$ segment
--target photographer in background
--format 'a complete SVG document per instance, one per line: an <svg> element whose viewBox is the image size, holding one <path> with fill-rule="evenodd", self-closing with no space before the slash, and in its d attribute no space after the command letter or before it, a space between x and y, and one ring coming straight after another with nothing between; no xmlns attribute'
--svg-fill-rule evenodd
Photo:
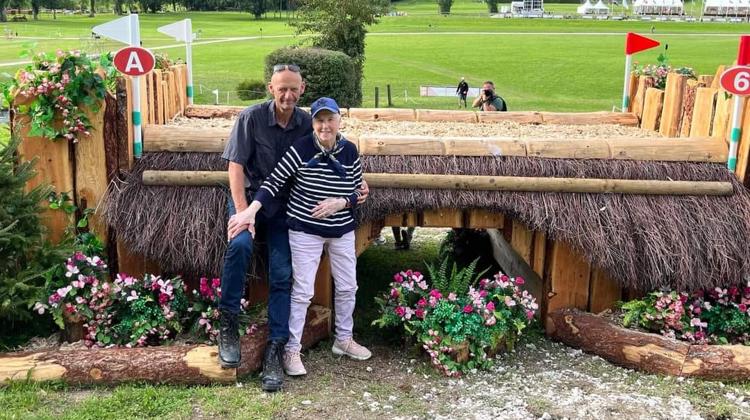
<svg viewBox="0 0 750 420"><path fill-rule="evenodd" d="M495 87L493 81L485 81L478 97L473 102L472 107L480 108L480 111L507 111L507 107L505 101L495 93Z"/></svg>

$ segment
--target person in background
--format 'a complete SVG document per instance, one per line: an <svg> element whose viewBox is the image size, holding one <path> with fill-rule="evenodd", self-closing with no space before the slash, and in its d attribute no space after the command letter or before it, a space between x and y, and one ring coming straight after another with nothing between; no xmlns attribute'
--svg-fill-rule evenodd
<svg viewBox="0 0 750 420"><path fill-rule="evenodd" d="M481 111L507 111L507 105L503 98L496 94L495 89L495 84L491 81L485 81L478 97L474 99L472 107L476 108L480 108Z"/></svg>
<svg viewBox="0 0 750 420"><path fill-rule="evenodd" d="M465 81L465 77L461 77L461 79L456 90L456 94L459 96L458 105L460 109L462 102L464 108L467 108L467 97L469 89L469 84Z"/></svg>

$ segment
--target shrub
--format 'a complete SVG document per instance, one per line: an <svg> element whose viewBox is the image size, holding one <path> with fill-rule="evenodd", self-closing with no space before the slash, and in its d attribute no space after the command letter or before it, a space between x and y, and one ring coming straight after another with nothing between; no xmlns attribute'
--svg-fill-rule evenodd
<svg viewBox="0 0 750 420"><path fill-rule="evenodd" d="M672 291L654 292L641 299L634 300L623 304L622 308L625 312L623 323L626 327L634 324L666 336L700 344L741 344L750 345L750 282L745 285L739 285L726 288L717 287L709 290L699 290L691 293Z"/></svg>
<svg viewBox="0 0 750 420"><path fill-rule="evenodd" d="M340 107L355 107L360 105L362 100L361 83L361 73L358 69L357 61L343 53L317 48L284 48L273 51L266 58L265 74L267 81L271 79L273 66L277 64L295 64L299 66L306 84L306 89L299 102L301 106L308 106L316 99L322 96L327 96L336 100Z"/></svg>
<svg viewBox="0 0 750 420"><path fill-rule="evenodd" d="M191 334L210 343L214 343L218 342L220 313L218 306L221 293L220 282L220 278L215 278L209 281L208 278L201 278L199 288L193 290L192 303L188 310L188 319L186 324L189 326ZM243 298L241 301L240 313L238 326L240 335L252 335L257 329L257 325L251 322L253 318L248 311L250 309L249 302Z"/></svg>
<svg viewBox="0 0 750 420"><path fill-rule="evenodd" d="M458 376L477 368L487 369L493 364L492 355L498 350L512 348L524 329L531 323L538 306L534 298L528 292L518 289L524 280L520 278L513 279L498 272L492 279L482 279L476 287L470 286L462 291L444 293L434 287L429 287L421 273L409 270L395 274L389 291L383 298L376 298L382 316L372 323L381 327L402 326L407 333L415 338L429 355L434 366L448 376ZM440 284L447 288L462 284L474 276L473 272L458 272L456 279L441 279Z"/></svg>
<svg viewBox="0 0 750 420"><path fill-rule="evenodd" d="M267 91L266 84L262 81L254 80L240 82L237 86L236 89L238 96L241 100L250 100L261 99L265 97Z"/></svg>
<svg viewBox="0 0 750 420"><path fill-rule="evenodd" d="M691 79L697 79L694 69L687 67L674 68L669 65L667 56L664 54L660 54L657 59L658 65L649 64L644 66L638 63L634 63L633 73L638 76L644 76L651 77L654 81L654 87L660 89L665 89L666 85L667 75L671 72L686 76Z"/></svg>

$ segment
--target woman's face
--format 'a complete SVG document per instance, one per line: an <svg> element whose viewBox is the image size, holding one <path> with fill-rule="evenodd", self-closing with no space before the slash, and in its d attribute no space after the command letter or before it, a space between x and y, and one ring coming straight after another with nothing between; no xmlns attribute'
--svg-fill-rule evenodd
<svg viewBox="0 0 750 420"><path fill-rule="evenodd" d="M329 144L335 141L340 125L340 115L326 110L322 110L315 115L312 122L313 130L320 140Z"/></svg>

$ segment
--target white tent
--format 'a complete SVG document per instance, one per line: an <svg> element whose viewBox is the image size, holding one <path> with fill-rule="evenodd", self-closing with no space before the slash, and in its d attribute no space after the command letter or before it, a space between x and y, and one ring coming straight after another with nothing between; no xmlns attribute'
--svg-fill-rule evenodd
<svg viewBox="0 0 750 420"><path fill-rule="evenodd" d="M590 1L586 0L584 4L583 4L577 8L577 13L583 15L609 15L609 8L600 0L593 6Z"/></svg>
<svg viewBox="0 0 750 420"><path fill-rule="evenodd" d="M683 14L684 7L682 0L635 0L633 4L633 9L634 13L643 15L644 14L660 15L671 14Z"/></svg>
<svg viewBox="0 0 750 420"><path fill-rule="evenodd" d="M731 16L747 16L750 12L750 0L705 0L703 11L704 15Z"/></svg>

